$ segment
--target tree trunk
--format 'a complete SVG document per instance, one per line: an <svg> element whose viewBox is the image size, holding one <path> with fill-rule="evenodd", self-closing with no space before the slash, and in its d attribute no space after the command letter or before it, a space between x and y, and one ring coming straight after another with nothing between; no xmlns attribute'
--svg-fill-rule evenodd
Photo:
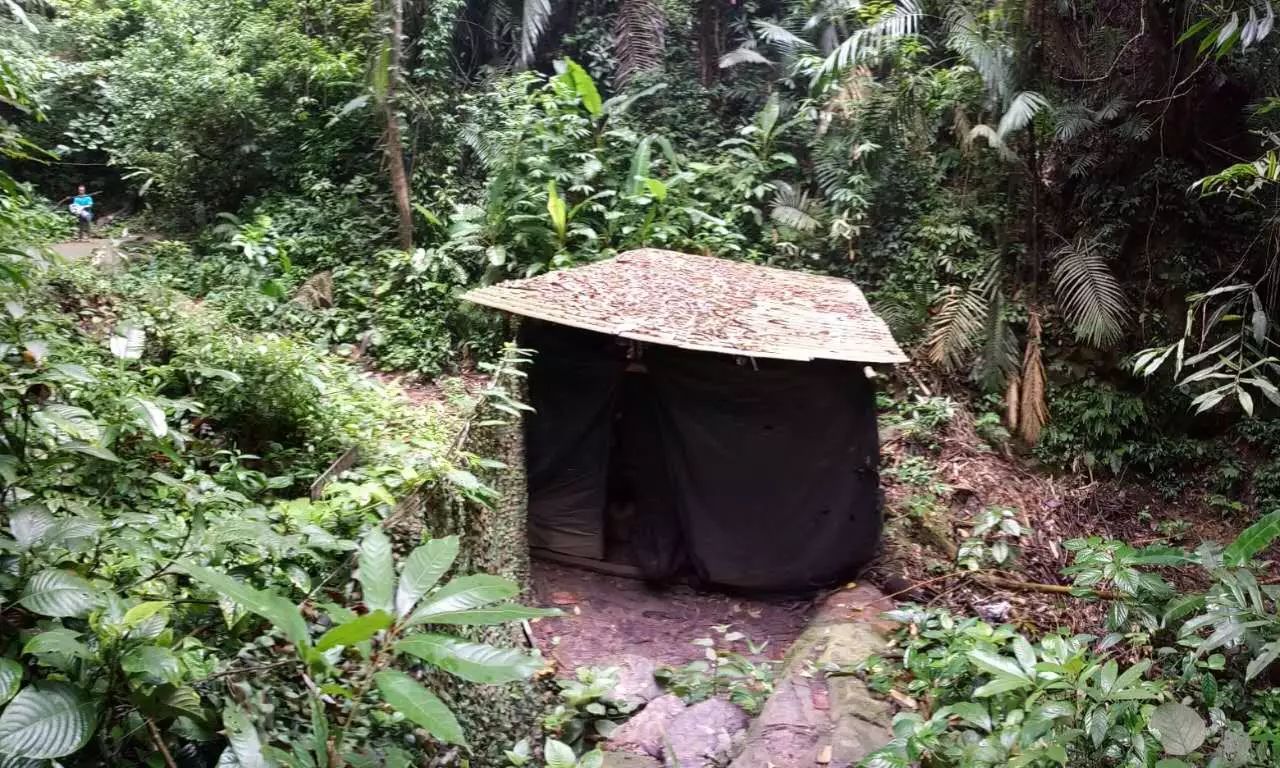
<svg viewBox="0 0 1280 768"><path fill-rule="evenodd" d="M391 21L386 91L382 99L384 123L384 144L392 191L398 214L399 247L408 252L413 248L413 224L409 182L405 166L400 129L396 107L396 95L401 73L403 26L403 0L389 0Z"/></svg>
<svg viewBox="0 0 1280 768"><path fill-rule="evenodd" d="M721 4L725 0L698 0L698 46L700 77L703 87L709 87L719 82L720 76L719 60L723 53L721 26L722 19Z"/></svg>

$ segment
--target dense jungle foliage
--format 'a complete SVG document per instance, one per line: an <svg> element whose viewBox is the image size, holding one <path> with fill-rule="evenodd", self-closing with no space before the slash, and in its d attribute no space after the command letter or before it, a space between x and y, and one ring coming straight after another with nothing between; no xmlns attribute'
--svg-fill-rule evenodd
<svg viewBox="0 0 1280 768"><path fill-rule="evenodd" d="M906 611L899 652L860 671L884 691L904 689L929 707L898 718L895 740L870 766L1273 766L1280 732L1280 593L1261 558L1280 530L1280 363L1273 338L1280 305L1280 86L1273 0L440 0L3 0L0 4L0 241L4 380L0 388L0 765L290 766L499 764L598 765L600 754L559 727L548 735L466 730L435 670L478 685L526 680L541 662L504 644L502 624L543 614L518 604L518 584L450 568L466 541L427 537L395 552L386 532L398 501L425 484L481 510L494 494L479 476L495 462L457 450L447 417L412 409L358 373L357 365L432 377L488 364L500 374L486 395L501 413L521 410L502 380L519 375L503 326L457 299L467 287L597 260L637 246L666 247L854 278L917 361L906 374L923 393L945 391L973 406L986 441L1054 470L1134 479L1170 498L1199 492L1246 531L1225 549L1077 539L1066 575L1079 597L1108 603L1105 637L1041 636L935 611ZM86 263L62 264L40 247L73 235L63 204L80 183L95 195L100 229L159 232L143 260L109 276ZM938 509L942 492L926 459L953 402L928 396L889 409L924 458L893 467L921 517ZM969 528L957 564L978 571L1014 562L1023 530L1014 515L993 507ZM351 444L367 449L358 467L313 499L310 484ZM1196 589L1173 588L1166 568L1194 572Z"/></svg>

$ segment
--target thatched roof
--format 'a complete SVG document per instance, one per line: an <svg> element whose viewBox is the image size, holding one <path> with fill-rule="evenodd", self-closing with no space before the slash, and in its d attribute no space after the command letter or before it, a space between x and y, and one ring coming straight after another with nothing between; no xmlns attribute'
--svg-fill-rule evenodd
<svg viewBox="0 0 1280 768"><path fill-rule="evenodd" d="M695 350L763 358L798 360L828 359L872 363L895 363L907 361L884 322L874 314L859 288L851 281L709 257L652 249L630 251L608 260L472 290L463 299L519 315L635 340Z"/></svg>

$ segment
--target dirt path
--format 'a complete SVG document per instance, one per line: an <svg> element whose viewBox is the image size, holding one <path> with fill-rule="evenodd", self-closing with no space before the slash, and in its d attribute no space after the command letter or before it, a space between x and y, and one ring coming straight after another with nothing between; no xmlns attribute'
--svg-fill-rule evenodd
<svg viewBox="0 0 1280 768"><path fill-rule="evenodd" d="M610 660L632 653L660 663L678 665L703 657L703 649L691 642L711 635L711 626L729 624L755 642L770 641L765 654L779 659L806 626L813 612L812 601L770 601L698 592L683 586L657 592L636 580L611 576L534 560L533 581L538 604L553 605L565 612L565 617L535 622L534 631L543 653L555 659L566 673L579 666L608 666Z"/></svg>
<svg viewBox="0 0 1280 768"><path fill-rule="evenodd" d="M102 238L93 238L88 240L67 241L54 244L50 247L59 255L69 261L73 261L93 259L96 254L112 252L113 248L111 239Z"/></svg>

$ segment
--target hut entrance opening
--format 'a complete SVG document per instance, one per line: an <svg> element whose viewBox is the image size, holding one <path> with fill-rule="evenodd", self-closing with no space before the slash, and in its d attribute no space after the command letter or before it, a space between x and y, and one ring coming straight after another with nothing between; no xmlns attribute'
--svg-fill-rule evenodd
<svg viewBox="0 0 1280 768"><path fill-rule="evenodd" d="M529 540L534 552L579 565L589 564L659 582L690 580L700 584L760 591L811 590L843 580L873 555L881 525L877 469L878 450L873 391L860 364L834 361L797 362L748 358L637 342L542 321L527 320L522 327L520 345L537 351L529 375L530 401L535 410L525 420L529 499Z"/></svg>

